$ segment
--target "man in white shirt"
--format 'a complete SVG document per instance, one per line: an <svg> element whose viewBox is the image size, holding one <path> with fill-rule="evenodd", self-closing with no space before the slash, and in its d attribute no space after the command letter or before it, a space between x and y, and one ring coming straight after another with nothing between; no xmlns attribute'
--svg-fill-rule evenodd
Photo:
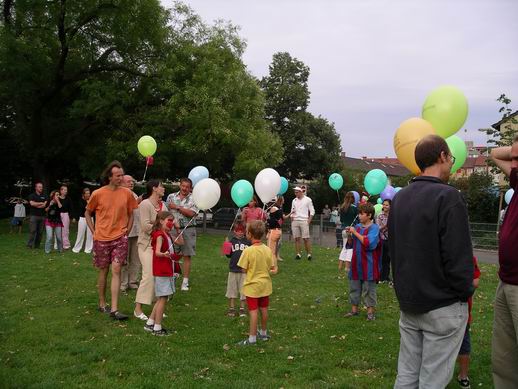
<svg viewBox="0 0 518 389"><path fill-rule="evenodd" d="M291 219L292 233L295 240L295 245L297 253L295 259L300 261L301 257L301 239L304 239L304 244L307 254L307 259L312 260L311 248L310 233L309 227L312 219L315 213L314 207L311 198L305 196L301 188L297 186L294 189L296 197L293 200L291 210Z"/></svg>

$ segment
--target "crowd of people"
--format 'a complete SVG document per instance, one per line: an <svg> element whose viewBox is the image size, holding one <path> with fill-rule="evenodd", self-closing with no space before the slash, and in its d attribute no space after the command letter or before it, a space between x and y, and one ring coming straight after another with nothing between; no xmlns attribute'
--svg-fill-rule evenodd
<svg viewBox="0 0 518 389"><path fill-rule="evenodd" d="M367 309L366 320L376 320L377 286L381 281L393 286L400 306L400 345L396 388L445 387L452 378L455 359L460 363L458 382L461 387L470 387L468 373L470 348L471 297L479 282L480 274L473 252L466 205L460 193L447 184L453 161L448 145L441 137L431 135L422 139L416 147L415 160L423 174L416 177L391 200L384 199L381 213L376 216L373 205L365 201L357 204L352 192L347 193L341 205L332 211L327 205L322 213L340 227L339 275L343 270L348 274L351 307L344 317L360 317L362 300ZM126 320L129 316L119 311L118 296L129 289L137 289L133 317L145 322L144 329L158 336L169 335L162 322L168 298L176 292L175 280L182 276L181 291L189 292L192 261L196 253L196 217L198 210L192 198L192 182L187 178L180 179L180 190L165 197L165 188L159 180L148 180L145 194L139 197L133 191L134 179L125 174L120 163L115 161L106 167L104 186L92 192L84 188L78 214L78 233L72 252L93 252L93 262L98 271L98 310L117 320ZM227 281L228 316L245 316L247 309L250 320L249 336L238 344L245 346L270 339L267 329L269 297L272 292L271 275L278 273L283 222L289 218L295 245L294 260L301 260L303 246L308 261L313 260L310 227L315 211L312 201L301 187L296 187L289 214L284 212L284 200L281 195L261 209L255 196L233 224L229 253L229 271ZM508 207L499 235L500 283L496 293L492 349L493 375L496 388L518 388L518 228L518 200L514 197ZM28 199L30 207L30 233L27 247L34 249L40 246L44 228L46 232L45 252L49 253L53 246L59 251L70 249L69 232L72 208L65 184L46 197L39 181ZM492 157L498 167L509 177L512 189L518 190L518 136L512 146L493 149ZM106 301L107 276L111 269L110 306ZM23 202L16 202L15 217L22 218ZM150 313L144 312L153 305Z"/></svg>

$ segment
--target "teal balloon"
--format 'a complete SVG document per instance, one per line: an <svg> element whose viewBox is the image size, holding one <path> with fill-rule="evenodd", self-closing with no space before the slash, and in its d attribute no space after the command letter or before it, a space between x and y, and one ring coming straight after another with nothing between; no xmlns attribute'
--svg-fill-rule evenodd
<svg viewBox="0 0 518 389"><path fill-rule="evenodd" d="M380 198L377 199L377 204L382 204L383 202L384 201Z"/></svg>
<svg viewBox="0 0 518 389"><path fill-rule="evenodd" d="M342 188L343 184L343 177L338 173L334 173L330 175L328 180L330 187L334 190L338 190Z"/></svg>
<svg viewBox="0 0 518 389"><path fill-rule="evenodd" d="M288 181L285 177L281 177L281 186L278 194L281 195L283 195L288 189L289 184Z"/></svg>
<svg viewBox="0 0 518 389"><path fill-rule="evenodd" d="M381 215L382 209L382 204L379 204L379 203L374 206L375 213L375 217L377 217L380 213Z"/></svg>
<svg viewBox="0 0 518 389"><path fill-rule="evenodd" d="M231 197L234 202L238 207L242 207L248 204L252 200L254 192L253 186L249 181L245 180L239 180L232 185L231 192Z"/></svg>
<svg viewBox="0 0 518 389"><path fill-rule="evenodd" d="M463 166L466 160L467 156L467 148L465 143L458 135L453 135L445 139L451 152L450 153L455 157L455 162L451 169L451 173L454 173Z"/></svg>
<svg viewBox="0 0 518 389"><path fill-rule="evenodd" d="M378 195L384 190L387 185L388 181L387 175L380 169L374 169L369 171L365 177L364 182L364 186L367 192L371 195Z"/></svg>

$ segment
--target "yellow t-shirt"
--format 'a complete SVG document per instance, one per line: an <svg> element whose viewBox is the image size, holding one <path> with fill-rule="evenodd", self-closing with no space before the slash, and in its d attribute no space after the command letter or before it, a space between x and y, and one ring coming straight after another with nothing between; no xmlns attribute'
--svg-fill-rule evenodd
<svg viewBox="0 0 518 389"><path fill-rule="evenodd" d="M253 245L247 248L242 253L238 265L242 268L247 270L245 280L243 286L243 294L248 297L253 297L255 298L268 296L272 294L272 284L269 271L273 264L273 254L269 247L263 244L258 245Z"/></svg>

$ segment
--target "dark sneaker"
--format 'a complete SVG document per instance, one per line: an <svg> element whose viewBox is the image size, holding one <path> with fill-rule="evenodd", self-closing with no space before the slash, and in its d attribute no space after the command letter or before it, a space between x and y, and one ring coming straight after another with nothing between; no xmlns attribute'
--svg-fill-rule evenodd
<svg viewBox="0 0 518 389"><path fill-rule="evenodd" d="M246 317L246 312L244 308L240 308L239 311L239 317Z"/></svg>
<svg viewBox="0 0 518 389"><path fill-rule="evenodd" d="M344 314L344 318L345 316L346 318L359 316L359 312L354 312L350 311L352 312L348 312Z"/></svg>
<svg viewBox="0 0 518 389"><path fill-rule="evenodd" d="M245 339L237 343L238 346L243 346L256 345L256 342L250 342L248 338L246 339Z"/></svg>
<svg viewBox="0 0 518 389"><path fill-rule="evenodd" d="M374 321L376 318L374 313L368 313L367 316L367 320L370 321Z"/></svg>
<svg viewBox="0 0 518 389"><path fill-rule="evenodd" d="M107 306L101 307L99 305L98 310L99 312L104 313L108 313L108 315L111 311L109 305L105 305Z"/></svg>
<svg viewBox="0 0 518 389"><path fill-rule="evenodd" d="M458 383L461 388L469 389L471 388L470 383L470 381L468 377L467 377L463 379L458 378Z"/></svg>
<svg viewBox="0 0 518 389"><path fill-rule="evenodd" d="M236 310L234 308L230 308L227 312L226 316L227 315L229 317L236 317Z"/></svg>
<svg viewBox="0 0 518 389"><path fill-rule="evenodd" d="M296 254L295 258L296 260L300 260L301 259L301 255L300 254Z"/></svg>
<svg viewBox="0 0 518 389"><path fill-rule="evenodd" d="M271 339L271 336L267 334L265 335L261 335L259 331L257 333L257 339L264 341L267 341Z"/></svg>
<svg viewBox="0 0 518 389"><path fill-rule="evenodd" d="M310 254L307 255L307 260L310 261L312 260L312 255Z"/></svg>
<svg viewBox="0 0 518 389"><path fill-rule="evenodd" d="M110 312L110 317L115 320L121 321L129 319L128 318L128 316L119 312L120 311Z"/></svg>
<svg viewBox="0 0 518 389"><path fill-rule="evenodd" d="M151 325L145 324L144 329L145 331L149 332L153 332L154 326L155 325Z"/></svg>
<svg viewBox="0 0 518 389"><path fill-rule="evenodd" d="M153 331L152 334L155 336L169 336L171 335L167 329L163 328L162 329L157 331Z"/></svg>

